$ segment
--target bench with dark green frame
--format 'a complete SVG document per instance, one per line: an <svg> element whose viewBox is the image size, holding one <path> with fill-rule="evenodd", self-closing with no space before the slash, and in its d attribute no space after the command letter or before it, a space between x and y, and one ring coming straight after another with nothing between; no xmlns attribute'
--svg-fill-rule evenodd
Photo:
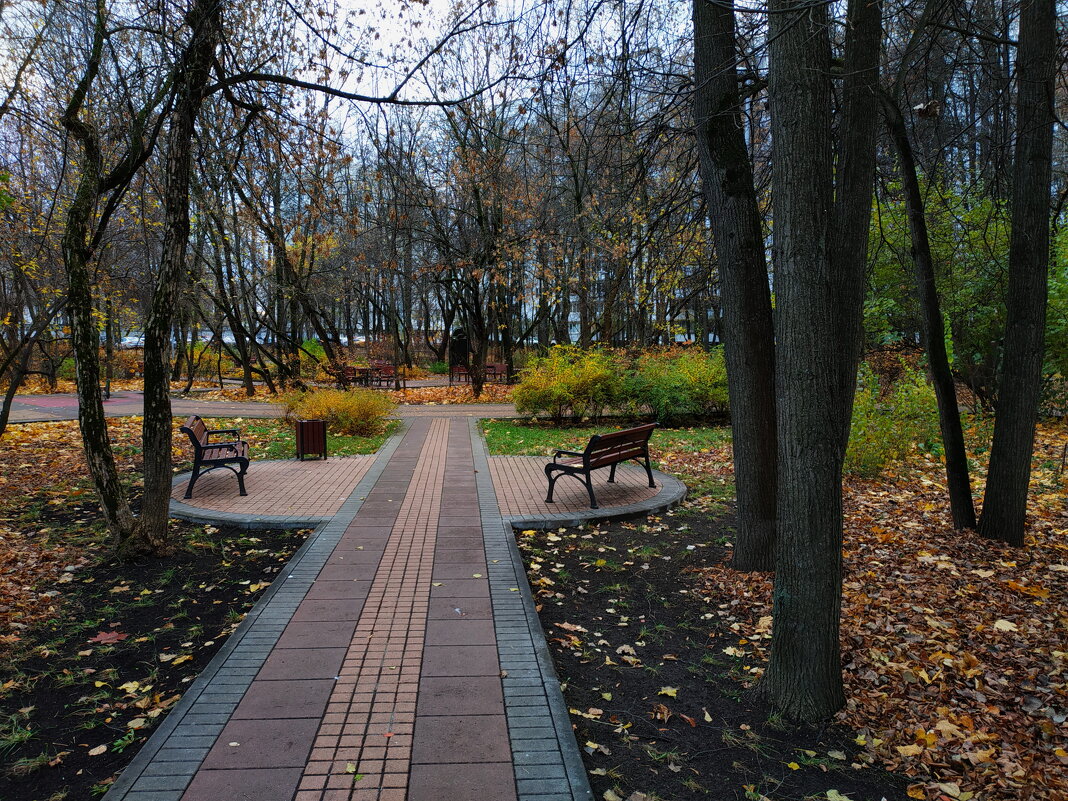
<svg viewBox="0 0 1068 801"><path fill-rule="evenodd" d="M610 466L609 483L614 483L617 464L633 459L644 463L650 487L655 487L648 452L648 441L656 424L651 423L629 429L593 436L583 452L560 450L556 451L552 462L544 468L549 484L546 502L552 504L555 481L563 475L573 476L583 481L588 493L592 510L599 508L594 493L591 476L593 470Z"/></svg>
<svg viewBox="0 0 1068 801"><path fill-rule="evenodd" d="M191 498L194 485L199 477L208 471L221 467L231 470L237 476L240 496L247 496L244 484L244 476L249 465L249 447L247 442L240 439L240 431L236 429L209 430L200 416L194 415L189 417L180 430L188 435L194 451L194 464L192 474L184 496L185 500ZM211 442L212 435L230 435L232 440Z"/></svg>

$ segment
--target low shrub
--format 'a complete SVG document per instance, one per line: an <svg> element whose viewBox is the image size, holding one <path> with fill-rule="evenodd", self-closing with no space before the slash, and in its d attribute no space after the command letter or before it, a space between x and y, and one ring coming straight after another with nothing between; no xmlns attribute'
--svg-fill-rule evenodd
<svg viewBox="0 0 1068 801"><path fill-rule="evenodd" d="M281 397L279 401L285 404L285 420L291 424L298 419L325 419L329 431L336 434L366 436L378 433L383 429L386 419L396 406L386 395L367 389L357 389L345 391L333 389L322 389L311 392L291 392Z"/></svg>
<svg viewBox="0 0 1068 801"><path fill-rule="evenodd" d="M657 421L664 424L673 424L688 418L705 418L726 413L729 409L726 369L722 350L718 348L710 351L694 348L647 352L638 357L632 373L626 378L624 390L628 406L635 412L650 412Z"/></svg>
<svg viewBox="0 0 1068 801"><path fill-rule="evenodd" d="M428 365L427 370L430 374L439 375L444 375L449 373L449 367L447 363L443 361L434 361Z"/></svg>
<svg viewBox="0 0 1068 801"><path fill-rule="evenodd" d="M607 407L620 402L623 370L622 360L616 355L604 350L583 350L574 346L554 346L546 356L531 358L522 373L522 380L515 389L513 399L519 414L547 413L559 424L566 416L598 419Z"/></svg>
<svg viewBox="0 0 1068 801"><path fill-rule="evenodd" d="M76 366L73 357L68 357L63 359L56 371L56 375L57 379L75 381Z"/></svg>
<svg viewBox="0 0 1068 801"><path fill-rule="evenodd" d="M879 378L865 362L860 368L851 424L850 437L845 460L845 472L868 478L878 476L891 462L902 458L916 446L928 449L939 448L941 444L937 404L933 390L922 371L903 365L900 377L888 387L881 389Z"/></svg>

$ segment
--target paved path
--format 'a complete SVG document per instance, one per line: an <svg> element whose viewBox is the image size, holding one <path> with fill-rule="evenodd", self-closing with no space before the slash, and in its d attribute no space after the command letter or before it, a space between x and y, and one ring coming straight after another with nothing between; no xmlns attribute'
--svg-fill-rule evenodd
<svg viewBox="0 0 1068 801"><path fill-rule="evenodd" d="M413 418L377 455L331 519L317 529L107 794L106 801L588 801L592 797L512 532L499 507L488 458L474 418Z"/></svg>
<svg viewBox="0 0 1068 801"><path fill-rule="evenodd" d="M76 394L54 394L50 395L18 395L13 402L9 419L11 423L45 422L77 419L78 399ZM283 416L284 410L280 404L259 402L217 401L197 400L193 398L172 398L172 413L178 417L195 414L207 417L220 417L274 418ZM396 417L430 417L455 416L485 418L499 418L516 417L513 404L450 404L446 405L402 405L397 407ZM104 401L105 414L109 417L133 416L143 414L143 397L141 392L123 391L113 393L111 399Z"/></svg>

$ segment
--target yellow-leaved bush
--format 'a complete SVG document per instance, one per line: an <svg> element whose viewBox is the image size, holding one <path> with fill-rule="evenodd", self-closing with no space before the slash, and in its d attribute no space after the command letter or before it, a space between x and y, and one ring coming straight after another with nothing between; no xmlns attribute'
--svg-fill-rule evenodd
<svg viewBox="0 0 1068 801"><path fill-rule="evenodd" d="M326 421L328 430L333 434L367 436L378 433L382 430L389 415L393 412L395 405L385 394L367 389L356 389L345 391L334 389L321 389L316 391L287 393L279 399L285 406L285 420L290 423L300 419L321 419Z"/></svg>

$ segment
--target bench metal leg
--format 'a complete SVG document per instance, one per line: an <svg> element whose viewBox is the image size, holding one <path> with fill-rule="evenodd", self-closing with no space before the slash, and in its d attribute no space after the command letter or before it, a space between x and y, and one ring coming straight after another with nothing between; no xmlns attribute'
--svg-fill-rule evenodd
<svg viewBox="0 0 1068 801"><path fill-rule="evenodd" d="M200 470L199 465L195 465L184 495L184 499L188 499L192 498L192 492L195 484L201 473Z"/></svg>
<svg viewBox="0 0 1068 801"><path fill-rule="evenodd" d="M651 468L650 461L647 455L644 460L644 465L647 472L648 480L649 484L647 485L651 488L655 488L655 484L652 473Z"/></svg>
<svg viewBox="0 0 1068 801"><path fill-rule="evenodd" d="M247 494L244 483L244 476L248 466L248 462L241 464L240 470L236 473L239 486L239 496L247 496Z"/></svg>
<svg viewBox="0 0 1068 801"><path fill-rule="evenodd" d="M608 483L615 483L615 476L617 464L612 464L610 470L609 478L608 479Z"/></svg>
<svg viewBox="0 0 1068 801"><path fill-rule="evenodd" d="M548 480L548 492L546 498L546 503L553 503L553 492L555 483L559 475L554 475L554 471L552 469L553 465L547 465L545 469L545 473Z"/></svg>
<svg viewBox="0 0 1068 801"><path fill-rule="evenodd" d="M586 473L585 478L585 483L590 501L590 505L591 509L599 509L595 496L592 484L592 471Z"/></svg>

